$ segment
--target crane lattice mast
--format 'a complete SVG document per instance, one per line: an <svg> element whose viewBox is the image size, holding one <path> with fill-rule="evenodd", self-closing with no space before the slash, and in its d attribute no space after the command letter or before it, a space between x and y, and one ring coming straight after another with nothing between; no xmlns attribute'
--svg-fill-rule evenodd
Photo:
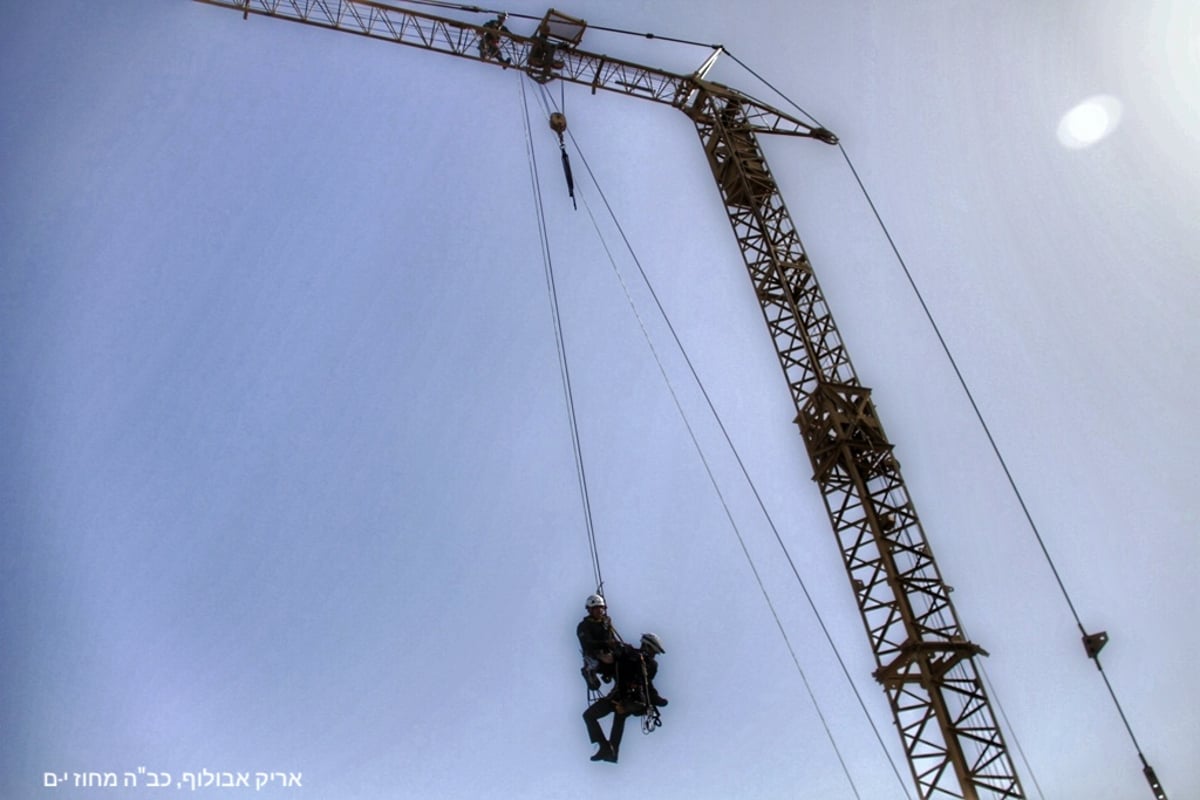
<svg viewBox="0 0 1200 800"><path fill-rule="evenodd" d="M703 79L711 60L694 75L683 75L583 51L577 47L586 24L551 9L531 37L364 0L196 0L250 14L278 18L430 50L523 71L539 81L562 80L675 106L694 121L798 413L795 419L808 452L877 663L874 675L888 698L920 798L1025 798L974 659L987 652L966 638L922 528L867 387L859 381L757 138L759 134L784 134L837 143L834 135L733 89ZM481 45L484 37L505 56L503 61Z"/></svg>

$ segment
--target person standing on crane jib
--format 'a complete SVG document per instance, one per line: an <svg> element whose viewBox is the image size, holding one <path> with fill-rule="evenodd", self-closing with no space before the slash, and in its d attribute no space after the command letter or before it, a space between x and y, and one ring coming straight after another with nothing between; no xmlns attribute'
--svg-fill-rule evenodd
<svg viewBox="0 0 1200 800"><path fill-rule="evenodd" d="M481 58L495 60L505 65L511 64L511 59L503 55L500 45L501 39L498 32L509 33L509 29L505 26L508 16L507 12L501 12L497 17L484 23L482 27L488 29L493 32L485 32L480 36L479 51Z"/></svg>

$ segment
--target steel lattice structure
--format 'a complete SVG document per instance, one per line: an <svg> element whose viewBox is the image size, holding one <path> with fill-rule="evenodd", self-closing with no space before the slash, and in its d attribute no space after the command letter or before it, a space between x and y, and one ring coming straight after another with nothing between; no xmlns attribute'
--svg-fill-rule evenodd
<svg viewBox="0 0 1200 800"><path fill-rule="evenodd" d="M921 797L1016 798L1024 796L972 658L985 651L965 638L936 565L867 388L859 382L798 235L739 99L701 90L694 105L684 109L695 122L795 403L799 425L877 661L876 676L888 696Z"/></svg>
<svg viewBox="0 0 1200 800"><path fill-rule="evenodd" d="M1000 799L1025 797L974 661L986 651L966 639L923 531L868 389L857 377L809 261L756 137L763 132L837 141L832 135L738 91L704 80L701 73L681 75L585 52L558 34L555 25L586 24L550 10L534 35L528 37L364 0L196 0L250 14L284 19L499 65L500 61L484 54L480 37L494 36L507 60L502 66L527 73L539 81L563 80L671 105L686 113L696 125L796 408L796 416L877 664L874 674L887 695L920 798Z"/></svg>

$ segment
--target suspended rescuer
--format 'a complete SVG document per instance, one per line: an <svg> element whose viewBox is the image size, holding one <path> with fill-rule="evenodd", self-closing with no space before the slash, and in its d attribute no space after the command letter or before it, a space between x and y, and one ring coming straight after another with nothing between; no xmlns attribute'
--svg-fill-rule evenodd
<svg viewBox="0 0 1200 800"><path fill-rule="evenodd" d="M656 656L665 652L659 637L651 632L641 636L641 647L620 644L615 652L616 684L609 694L593 703L583 714L590 741L599 745L598 751L591 757L592 761L616 762L627 715L644 716L649 714L657 718L657 708L668 705L667 699L659 695L652 682L657 672ZM610 713L614 715L609 738L605 737L598 721Z"/></svg>
<svg viewBox="0 0 1200 800"><path fill-rule="evenodd" d="M606 601L601 594L592 594L585 601L586 615L577 626L577 634L584 662L581 672L590 690L599 690L602 678L605 682L612 682L614 675L614 652L619 642L608 615Z"/></svg>

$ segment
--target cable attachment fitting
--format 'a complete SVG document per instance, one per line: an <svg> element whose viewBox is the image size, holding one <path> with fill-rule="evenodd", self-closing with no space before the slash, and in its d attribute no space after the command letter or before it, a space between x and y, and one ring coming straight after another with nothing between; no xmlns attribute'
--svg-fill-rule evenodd
<svg viewBox="0 0 1200 800"><path fill-rule="evenodd" d="M1108 634L1104 630L1093 634L1086 634L1081 638L1088 657L1095 660L1108 641Z"/></svg>
<svg viewBox="0 0 1200 800"><path fill-rule="evenodd" d="M1159 781L1153 768L1143 759L1144 767L1143 772L1151 788L1156 800L1168 800L1164 789Z"/></svg>

